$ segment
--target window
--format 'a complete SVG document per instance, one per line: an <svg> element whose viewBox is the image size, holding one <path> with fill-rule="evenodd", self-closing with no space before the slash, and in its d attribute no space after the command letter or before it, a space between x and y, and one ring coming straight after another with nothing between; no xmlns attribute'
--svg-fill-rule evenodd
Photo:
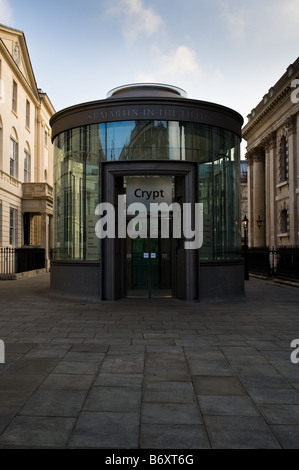
<svg viewBox="0 0 299 470"><path fill-rule="evenodd" d="M44 137L44 144L47 148L48 144L48 134L47 130L45 130Z"/></svg>
<svg viewBox="0 0 299 470"><path fill-rule="evenodd" d="M26 126L29 130L30 128L30 103L27 99L26 101Z"/></svg>
<svg viewBox="0 0 299 470"><path fill-rule="evenodd" d="M284 234L288 233L288 211L286 208L282 210L280 214L280 229L282 234Z"/></svg>
<svg viewBox="0 0 299 470"><path fill-rule="evenodd" d="M72 130L68 130L67 132L66 130L66 150L67 152L71 152L72 150L72 140L73 142L72 135Z"/></svg>
<svg viewBox="0 0 299 470"><path fill-rule="evenodd" d="M11 136L10 143L10 176L17 178L18 176L18 144Z"/></svg>
<svg viewBox="0 0 299 470"><path fill-rule="evenodd" d="M247 161L241 161L241 183L247 183L248 180Z"/></svg>
<svg viewBox="0 0 299 470"><path fill-rule="evenodd" d="M13 82L12 97L12 109L16 114L17 110L17 84L14 80Z"/></svg>
<svg viewBox="0 0 299 470"><path fill-rule="evenodd" d="M10 208L10 245L12 246L16 246L17 242L17 217L18 213L16 209L12 208Z"/></svg>
<svg viewBox="0 0 299 470"><path fill-rule="evenodd" d="M31 176L30 175L30 171L31 161L30 154L26 149L24 152L24 183L29 183L30 181Z"/></svg>
<svg viewBox="0 0 299 470"><path fill-rule="evenodd" d="M280 143L280 183L282 183L288 181L288 146L287 137L283 136Z"/></svg>

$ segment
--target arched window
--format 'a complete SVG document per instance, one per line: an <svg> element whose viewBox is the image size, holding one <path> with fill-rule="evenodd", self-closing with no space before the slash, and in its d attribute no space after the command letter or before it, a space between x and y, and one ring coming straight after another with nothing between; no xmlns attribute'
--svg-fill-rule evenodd
<svg viewBox="0 0 299 470"><path fill-rule="evenodd" d="M281 233L288 233L288 210L285 208L281 210L280 217L280 227Z"/></svg>
<svg viewBox="0 0 299 470"><path fill-rule="evenodd" d="M12 128L10 140L10 176L15 177L13 178L18 178L18 137L15 129L13 128Z"/></svg>
<svg viewBox="0 0 299 470"><path fill-rule="evenodd" d="M28 143L26 143L26 146L24 150L24 183L29 183L31 180L31 155L30 148Z"/></svg>
<svg viewBox="0 0 299 470"><path fill-rule="evenodd" d="M288 181L288 144L286 136L281 137L280 148L280 182L282 183Z"/></svg>

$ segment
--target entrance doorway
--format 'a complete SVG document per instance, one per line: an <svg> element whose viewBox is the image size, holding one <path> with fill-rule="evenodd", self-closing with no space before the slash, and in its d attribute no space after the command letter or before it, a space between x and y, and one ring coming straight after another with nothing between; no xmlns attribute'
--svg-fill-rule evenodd
<svg viewBox="0 0 299 470"><path fill-rule="evenodd" d="M139 238L133 239L127 236L126 249L126 279L127 297L144 297L148 298L163 297L172 297L173 293L175 268L174 264L175 260L172 232L172 220L168 219L169 225L169 238L161 238L161 219L152 219L148 218L147 228L150 224L156 224L158 238Z"/></svg>
<svg viewBox="0 0 299 470"><path fill-rule="evenodd" d="M162 238L161 233L161 227L163 220L163 216L160 212L157 218L151 216L149 211L143 222L148 225L144 231L138 226L135 232L142 232L142 236L133 236L111 238L107 237L101 243L102 260L101 264L102 296L103 300L115 300L126 297L172 297L184 300L193 300L198 298L199 286L199 254L197 249L185 250L184 237L178 238L173 236L173 215L171 211L167 214L169 225L169 236ZM118 216L119 212L118 201L119 195L125 195L127 204L140 202L146 206L147 202L161 202L160 197L169 205L172 201L181 205L188 202L192 204L198 202L198 164L189 162L127 161L125 162L108 162L102 165L102 201L110 203L114 206L116 216L115 233L118 234ZM157 181L161 183L161 176L166 177L165 184L154 185L154 176L158 177ZM156 224L156 237L151 237L151 224ZM167 191L167 177L171 180L171 192ZM127 230L130 217L135 218L134 214L127 214ZM145 182L140 184L140 178L148 179L149 185ZM129 178L133 184L128 183ZM167 200L168 195L172 198ZM134 186L137 181L138 185Z"/></svg>

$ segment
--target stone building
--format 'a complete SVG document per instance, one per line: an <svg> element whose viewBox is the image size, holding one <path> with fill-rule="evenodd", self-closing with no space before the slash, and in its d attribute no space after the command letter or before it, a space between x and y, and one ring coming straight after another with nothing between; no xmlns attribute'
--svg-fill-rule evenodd
<svg viewBox="0 0 299 470"><path fill-rule="evenodd" d="M289 66L284 74L275 85L271 87L263 99L251 112L248 116L248 122L243 129L243 137L247 142L248 184L248 195L249 245L253 247L260 247L265 246L273 248L298 245L299 229L298 223L299 219L299 138L298 134L299 112L299 57L295 62Z"/></svg>
<svg viewBox="0 0 299 470"><path fill-rule="evenodd" d="M49 121L55 111L47 95L38 89L31 63L24 33L0 24L0 247L39 246L45 248L47 264L49 251L52 243L53 197L53 157L50 126Z"/></svg>

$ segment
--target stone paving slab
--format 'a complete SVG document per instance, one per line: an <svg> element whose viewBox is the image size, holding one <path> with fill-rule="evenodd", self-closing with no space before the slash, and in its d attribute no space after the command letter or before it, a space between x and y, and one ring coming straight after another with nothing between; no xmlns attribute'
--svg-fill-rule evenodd
<svg viewBox="0 0 299 470"><path fill-rule="evenodd" d="M291 362L291 341L299 336L299 288L252 278L247 284L244 299L212 303L189 303L171 299L129 299L116 302L89 302L53 297L49 290L49 274L44 274L35 278L0 282L0 339L5 342L6 364L0 364L0 448L71 448L126 449L257 449L299 449L299 365Z"/></svg>

